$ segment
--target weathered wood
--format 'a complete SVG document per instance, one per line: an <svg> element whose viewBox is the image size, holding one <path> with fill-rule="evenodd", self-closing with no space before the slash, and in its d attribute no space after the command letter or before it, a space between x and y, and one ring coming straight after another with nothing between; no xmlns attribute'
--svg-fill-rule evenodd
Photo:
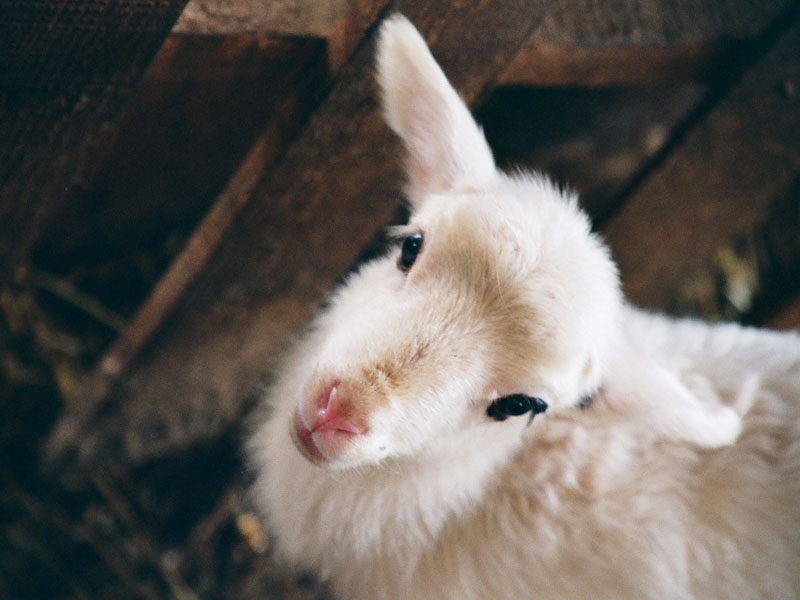
<svg viewBox="0 0 800 600"><path fill-rule="evenodd" d="M185 292L205 266L251 196L252 191L264 173L282 153L305 121L327 82L320 43L306 40L284 41L261 39L256 45L271 48L267 69L258 59L256 67L264 110L268 111L267 124L238 169L199 224L188 241L138 311L133 321L112 345L79 393L80 399L65 398L78 413L96 405L112 391L119 377L125 373L146 343L150 341ZM201 70L201 80L219 71L230 82L227 61L241 59L241 53L235 49L231 52L229 39L207 40L214 51L227 46L225 62L221 67L213 58L218 52L191 54L191 68ZM176 72L186 72L186 68L176 70L176 64L187 59L186 44L169 40L149 71L150 79L172 78ZM130 162L126 147L120 150L121 156L108 159L108 177L114 180L122 169L121 182L129 181L131 177L125 165ZM204 153L208 162L216 161L215 146L221 141L212 136L196 142L190 151ZM238 37L234 48L244 48L245 54L250 54L250 43L242 44ZM148 206L149 214L158 213L159 207ZM67 222L66 228L81 226L80 222L74 223ZM179 121L186 129L192 118ZM149 160L140 158L139 162L153 166ZM161 194L156 200L163 203L166 194ZM164 159L156 151L155 162ZM234 92L243 84L239 82L233 85ZM130 119L132 128L138 119ZM229 110L226 105L217 111ZM96 228L97 220L89 221ZM146 176L146 168L139 176ZM185 141L178 135L177 141Z"/></svg>
<svg viewBox="0 0 800 600"><path fill-rule="evenodd" d="M27 254L56 210L67 204L91 176L97 160L113 138L113 121L184 6L185 0L158 2L108 2L93 0L51 0L33 3L3 0L0 7L0 184L0 281L6 281L11 271Z"/></svg>
<svg viewBox="0 0 800 600"><path fill-rule="evenodd" d="M783 10L792 4L791 0L764 3L759 0L707 0L700 2L685 0L607 0L600 2L593 0L571 0L554 3L529 41L544 40L578 43L585 46L619 44L664 45L668 44L703 43L725 39L748 39L756 36Z"/></svg>
<svg viewBox="0 0 800 600"><path fill-rule="evenodd" d="M760 1L756 0L708 0L703 2L663 0L613 0L599 3L592 0L555 2L524 48L500 78L500 85L574 85L579 86L664 84L691 79L705 81L718 79L717 70L726 68L729 61L736 58L737 52L753 42L781 12L791 4L791 0Z"/></svg>
<svg viewBox="0 0 800 600"><path fill-rule="evenodd" d="M399 203L398 146L379 116L373 80L373 46L365 43L343 69L330 95L277 166L264 175L232 231L159 338L127 380L111 408L99 414L90 403L84 412L89 418L66 421L56 437L56 444L70 446L80 439L80 451L92 456L109 446L109 440L124 431L127 456L140 459L171 447L188 444L199 436L211 436L243 413L246 393L330 287L372 237L377 227L389 221ZM545 4L520 0L488 4L476 1L452 7L446 2L398 5L426 34L433 50L468 101L474 101L508 64L536 23ZM484 31L504 31L504 36L484 36ZM103 414L103 427L90 417ZM470 53L461 52L465 42L474 50Z"/></svg>
<svg viewBox="0 0 800 600"><path fill-rule="evenodd" d="M767 2L732 0L712 0L704 2L657 0L616 1L600 3L583 0L579 2L555 2L549 9L535 32L498 81L502 85L636 85L712 79L722 57L730 58L731 50L750 42L789 4L790 0ZM327 2L312 0L280 0L267 3L257 0L240 0L234 4L221 0L191 0L176 27L176 32L235 35L245 32L266 31L297 36L313 36L326 39L330 45L332 66L336 67L360 37L342 34L341 21L353 21L353 14L370 14L373 21L379 3L374 0L334 0Z"/></svg>
<svg viewBox="0 0 800 600"><path fill-rule="evenodd" d="M760 325L771 322L777 313L800 292L800 173L786 194L783 193L770 201L769 211L755 223L754 228L736 235L715 251L710 264L700 263L697 269L681 286L677 293L676 312L702 317L711 321L726 320Z"/></svg>
<svg viewBox="0 0 800 600"><path fill-rule="evenodd" d="M800 313L791 306L800 304L800 155L796 155L798 174L787 194L776 199L767 222L759 229L760 279L758 293L752 312L752 320L759 322L776 320L784 325L793 322L794 327L800 328Z"/></svg>
<svg viewBox="0 0 800 600"><path fill-rule="evenodd" d="M336 72L361 40L364 32L377 18L380 11L387 4L387 0L325 0L274 0L267 2L260 0L237 0L234 4L228 0L190 0L174 29L177 34L237 36L242 34L267 33L298 37L312 37L324 39L328 45L329 65L331 72Z"/></svg>
<svg viewBox="0 0 800 600"><path fill-rule="evenodd" d="M591 87L612 86L635 86L673 84L686 81L709 81L719 56L726 56L725 51L716 44L690 43L671 45L618 44L579 45L575 43L536 39L521 51L499 81L500 85L561 86Z"/></svg>
<svg viewBox="0 0 800 600"><path fill-rule="evenodd" d="M681 144L657 171L643 183L603 232L620 266L628 295L642 306L659 308L672 305L682 285L701 264L707 264L715 251L729 239L750 229L768 210L772 199L786 193L800 169L800 114L797 109L797 96L792 83L800 79L800 27L795 24L769 53Z"/></svg>
<svg viewBox="0 0 800 600"><path fill-rule="evenodd" d="M767 324L772 328L782 330L796 330L800 333L800 296L798 296L784 306Z"/></svg>
<svg viewBox="0 0 800 600"><path fill-rule="evenodd" d="M505 167L513 167L521 164L547 174L559 183L578 193L582 207L598 222L607 214L644 164L655 159L668 143L675 128L684 122L708 94L708 87L694 82L679 85L620 88L501 88L481 107L476 116L483 127L498 162Z"/></svg>
<svg viewBox="0 0 800 600"><path fill-rule="evenodd" d="M257 33L230 35L190 35L175 33L163 45L118 124L118 135L83 193L60 212L34 253L34 263L54 272L107 255L109 247L119 253L139 252L160 245L198 223L204 210L211 210L137 314L136 319L108 352L87 386L88 396L104 395L131 359L158 328L193 277L200 271L244 200L241 181L233 181L210 209L210 205L255 140L248 166L240 170L252 178L256 165L263 170L279 155L318 102L330 81L326 40ZM328 33L332 36L347 33L354 39L366 26L353 9ZM255 141L266 122L267 126L260 140Z"/></svg>
<svg viewBox="0 0 800 600"><path fill-rule="evenodd" d="M272 142L277 152L308 117L328 83L323 42L309 39L275 39L267 36L209 37L188 37L170 36L156 55L136 91L115 123L116 135L98 162L92 177L63 209L56 212L41 240L34 249L32 260L39 268L59 273L115 255L142 254L150 248L160 248L166 239L187 236L204 215L268 122L278 136ZM276 118L279 104L294 103L291 113L285 107L277 125L269 120Z"/></svg>

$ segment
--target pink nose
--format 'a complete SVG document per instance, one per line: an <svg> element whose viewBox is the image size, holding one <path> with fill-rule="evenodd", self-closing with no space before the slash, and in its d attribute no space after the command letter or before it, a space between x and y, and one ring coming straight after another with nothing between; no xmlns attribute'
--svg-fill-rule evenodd
<svg viewBox="0 0 800 600"><path fill-rule="evenodd" d="M365 429L360 428L342 414L342 405L338 388L336 383L326 386L313 403L306 408L305 417L299 404L295 411L293 421L293 437L298 447L312 462L325 463L331 460L346 448L350 441L357 435L366 433Z"/></svg>
<svg viewBox="0 0 800 600"><path fill-rule="evenodd" d="M341 415L337 386L333 385L327 392L320 395L317 408L311 428L311 432L337 431L354 434L358 434L362 432L360 429Z"/></svg>

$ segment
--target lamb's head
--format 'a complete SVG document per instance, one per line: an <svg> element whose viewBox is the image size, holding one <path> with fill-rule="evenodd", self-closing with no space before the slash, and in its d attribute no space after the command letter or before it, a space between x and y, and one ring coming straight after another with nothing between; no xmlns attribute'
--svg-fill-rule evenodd
<svg viewBox="0 0 800 600"><path fill-rule="evenodd" d="M399 240L393 252L362 267L334 294L327 309L319 317L303 349L291 427L299 449L311 460L335 466L352 466L413 454L473 427L520 427L520 418L494 424L486 411L491 402L501 396L521 394L544 399L553 411L573 404L599 386L621 304L616 272L604 246L591 234L588 222L576 203L539 175L505 175L498 172L482 132L430 54L422 38L407 20L397 16L384 23L379 42L378 71L386 118L408 149L410 224L394 230Z"/></svg>

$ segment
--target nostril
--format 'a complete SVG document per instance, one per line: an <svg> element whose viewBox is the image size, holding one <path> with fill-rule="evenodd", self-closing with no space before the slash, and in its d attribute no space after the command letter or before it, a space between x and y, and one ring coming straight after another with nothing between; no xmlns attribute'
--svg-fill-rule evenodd
<svg viewBox="0 0 800 600"><path fill-rule="evenodd" d="M359 422L358 416L353 417L353 411L359 408L353 405L348 391L341 386L339 380L328 380L306 395L306 402L300 402L295 408L292 426L290 430L293 441L302 454L312 462L320 464L328 463L344 453L354 439L369 432L369 427L355 425Z"/></svg>
<svg viewBox="0 0 800 600"><path fill-rule="evenodd" d="M359 434L363 432L342 414L341 405L337 384L333 384L327 391L320 395L318 402L314 420L311 429L312 432L333 431L337 431L354 434Z"/></svg>
<svg viewBox="0 0 800 600"><path fill-rule="evenodd" d="M319 395L316 404L316 409L314 421L312 429L316 429L321 424L335 417L339 413L338 400L338 391L336 383Z"/></svg>

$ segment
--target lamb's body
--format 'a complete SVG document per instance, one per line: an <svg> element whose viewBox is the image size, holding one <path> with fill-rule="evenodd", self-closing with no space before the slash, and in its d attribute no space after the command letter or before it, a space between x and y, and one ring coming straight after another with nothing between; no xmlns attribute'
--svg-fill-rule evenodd
<svg viewBox="0 0 800 600"><path fill-rule="evenodd" d="M673 322L649 315L631 314L637 335L658 346L666 361L677 366L688 387L712 387L734 404L743 390L755 396L738 441L729 447L709 451L655 437L635 419L599 404L537 419L522 433L514 455L505 458L505 440L493 439L496 424L487 421L484 431L468 431L460 445L433 447L421 457L386 462L379 467L342 471L325 471L307 461L293 448L285 418L275 418L263 439L268 439L269 474L262 484L275 517L270 521L291 561L330 577L341 598L633 598L732 598L800 598L800 450L800 344L795 337L729 326L710 327L696 322ZM277 389L274 398L291 394L292 381L286 390Z"/></svg>
<svg viewBox="0 0 800 600"><path fill-rule="evenodd" d="M409 23L393 18L382 34L379 69L388 120L410 149L410 199L414 209L403 250L370 263L346 282L290 357L268 397L271 412L252 438L252 454L260 475L255 488L282 551L292 563L328 578L340 598L476 598L498 600L509 598L799 598L800 590L800 339L796 335L670 320L624 306L612 262L575 204L541 178L497 174L484 139ZM550 409L529 423L527 415L496 422L486 416L492 400L517 392L544 398ZM577 401L593 393L595 402L582 409Z"/></svg>

